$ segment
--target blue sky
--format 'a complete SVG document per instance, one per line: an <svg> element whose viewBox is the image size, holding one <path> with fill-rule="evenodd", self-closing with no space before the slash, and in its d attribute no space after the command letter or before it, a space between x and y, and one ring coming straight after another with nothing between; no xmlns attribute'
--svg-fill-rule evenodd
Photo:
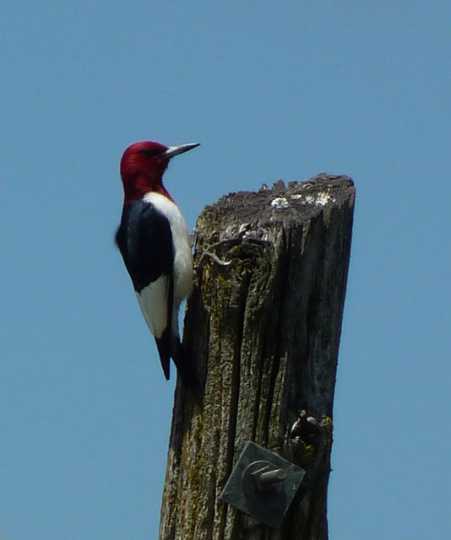
<svg viewBox="0 0 451 540"><path fill-rule="evenodd" d="M156 539L174 386L164 381L153 341L147 331L112 239L123 201L117 166L124 147L137 139L155 139L167 144L200 141L203 147L175 161L167 173L167 186L182 208L191 227L202 208L229 191L252 190L278 179L305 179L321 171L352 175L358 189L353 246L335 401L335 440L329 502L330 535L334 540L447 538L451 536L450 307L451 246L450 242L451 6L448 2L388 1L184 2L55 2L12 2L3 7L0 28L1 63L0 200L2 259L0 326L0 537L4 540L44 539L49 540Z"/></svg>

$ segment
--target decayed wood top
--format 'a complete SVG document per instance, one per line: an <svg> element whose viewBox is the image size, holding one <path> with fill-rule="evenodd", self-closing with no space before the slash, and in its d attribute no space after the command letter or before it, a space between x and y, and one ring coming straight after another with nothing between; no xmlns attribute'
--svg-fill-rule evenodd
<svg viewBox="0 0 451 540"><path fill-rule="evenodd" d="M354 185L350 177L321 174L305 182L290 182L286 185L281 179L270 188L265 185L257 192L247 192L243 191L226 195L213 205L206 207L198 219L197 229L201 230L205 226L205 233L211 232L220 240L231 238L236 235L245 237L246 228L257 236L261 227L273 227L277 224L288 228L292 223L297 225L307 222L320 214L324 214L326 218L332 209L341 208L343 204L353 207L355 194Z"/></svg>
<svg viewBox="0 0 451 540"><path fill-rule="evenodd" d="M186 314L184 344L196 362L205 387L202 403L197 401L178 383L176 393L165 488L162 506L160 538L166 540L217 540L256 539L289 540L296 538L325 540L327 536L326 506L331 444L331 432L316 445L306 480L280 531L268 529L218 499L245 440L252 440L299 464L302 457L290 436L290 429L302 408L318 418L332 419L336 369L351 239L355 187L349 178L324 174L304 183L276 183L272 188L229 194L204 210L197 221L196 281ZM220 265L216 257L231 264ZM207 248L215 257L204 254Z"/></svg>

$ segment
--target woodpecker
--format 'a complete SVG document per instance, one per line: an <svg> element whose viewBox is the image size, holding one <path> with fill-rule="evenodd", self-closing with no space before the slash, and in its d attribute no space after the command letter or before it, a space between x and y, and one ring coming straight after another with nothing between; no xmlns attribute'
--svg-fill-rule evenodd
<svg viewBox="0 0 451 540"><path fill-rule="evenodd" d="M123 154L120 165L120 170L124 191L124 200L121 221L116 234L116 242L132 282L144 318L151 332L155 338L165 379L170 380L170 357L174 362L184 384L194 390L198 391L197 378L191 360L187 357L180 339L178 325L178 315L180 303L191 293L193 278L193 267L191 246L185 221L178 207L163 184L163 175L170 161L173 157L198 147L197 143L169 147L154 141L144 141L131 144Z"/></svg>

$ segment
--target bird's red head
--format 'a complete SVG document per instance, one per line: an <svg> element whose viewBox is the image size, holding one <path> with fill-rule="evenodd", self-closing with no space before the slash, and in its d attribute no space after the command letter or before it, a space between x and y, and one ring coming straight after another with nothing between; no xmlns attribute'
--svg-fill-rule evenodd
<svg viewBox="0 0 451 540"><path fill-rule="evenodd" d="M145 141L132 144L125 151L122 157L120 165L120 172L124 188L125 202L130 202L141 199L145 194L151 191L158 192L170 198L169 194L162 183L162 178L170 160L174 156L187 151L200 145L197 144L188 144L169 147L154 141Z"/></svg>

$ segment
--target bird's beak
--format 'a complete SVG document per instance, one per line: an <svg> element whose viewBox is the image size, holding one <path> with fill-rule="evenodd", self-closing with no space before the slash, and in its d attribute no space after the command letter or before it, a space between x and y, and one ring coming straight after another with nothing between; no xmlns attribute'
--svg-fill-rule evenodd
<svg viewBox="0 0 451 540"><path fill-rule="evenodd" d="M201 144L197 143L191 143L189 144L185 144L177 146L171 146L167 148L163 155L165 158L170 159L175 156L193 149L199 146Z"/></svg>

